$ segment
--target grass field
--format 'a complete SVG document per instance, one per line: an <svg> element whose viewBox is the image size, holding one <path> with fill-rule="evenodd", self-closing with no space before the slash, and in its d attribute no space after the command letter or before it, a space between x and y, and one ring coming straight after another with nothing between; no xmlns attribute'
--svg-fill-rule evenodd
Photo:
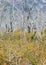
<svg viewBox="0 0 46 65"><path fill-rule="evenodd" d="M41 35L37 34L39 33L34 34L36 33L27 33L26 31L25 36L23 33L21 37L20 34L21 36L20 31L16 31L12 33L4 33L0 34L1 35L3 36L0 36L0 65L46 65L46 32L45 32Z"/></svg>

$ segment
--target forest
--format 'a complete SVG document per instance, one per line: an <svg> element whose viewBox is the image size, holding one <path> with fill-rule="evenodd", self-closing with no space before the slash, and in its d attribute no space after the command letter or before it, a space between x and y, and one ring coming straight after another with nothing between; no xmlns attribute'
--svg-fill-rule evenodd
<svg viewBox="0 0 46 65"><path fill-rule="evenodd" d="M0 65L46 65L46 8L45 4L46 6L46 1L44 0L0 0Z"/></svg>

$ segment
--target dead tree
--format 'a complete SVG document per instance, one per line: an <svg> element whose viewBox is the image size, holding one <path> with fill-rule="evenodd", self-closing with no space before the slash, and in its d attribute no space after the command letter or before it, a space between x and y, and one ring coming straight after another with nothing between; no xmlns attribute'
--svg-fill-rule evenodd
<svg viewBox="0 0 46 65"><path fill-rule="evenodd" d="M28 33L30 33L30 26L28 26Z"/></svg>
<svg viewBox="0 0 46 65"><path fill-rule="evenodd" d="M12 22L10 22L11 32L13 32Z"/></svg>
<svg viewBox="0 0 46 65"><path fill-rule="evenodd" d="M6 32L9 32L10 30L9 26L7 24L5 25L6 29Z"/></svg>
<svg viewBox="0 0 46 65"><path fill-rule="evenodd" d="M7 29L7 24L5 25L6 27L6 31Z"/></svg>
<svg viewBox="0 0 46 65"><path fill-rule="evenodd" d="M30 11L33 9L31 8L30 7L29 12L27 18L27 23L28 21L27 25L28 29L28 33L30 33L30 27L28 23L29 23L30 13Z"/></svg>

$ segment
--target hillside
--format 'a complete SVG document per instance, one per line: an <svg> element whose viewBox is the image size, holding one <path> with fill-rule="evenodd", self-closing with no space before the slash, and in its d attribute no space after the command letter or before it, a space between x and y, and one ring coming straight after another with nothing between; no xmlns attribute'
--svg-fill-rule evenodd
<svg viewBox="0 0 46 65"><path fill-rule="evenodd" d="M35 33L27 33L27 32L25 32L25 36L24 36L24 33L23 36L22 35L20 36L20 31L19 30L14 31L14 33L9 33L9 34L3 33L3 37L0 38L0 65L18 65L19 64L19 65L27 65L28 64L28 65L46 65L46 32L43 33L41 36L38 33L35 34ZM25 37L25 36L27 36ZM22 36L22 37L21 37ZM25 39L26 38L26 39Z"/></svg>

